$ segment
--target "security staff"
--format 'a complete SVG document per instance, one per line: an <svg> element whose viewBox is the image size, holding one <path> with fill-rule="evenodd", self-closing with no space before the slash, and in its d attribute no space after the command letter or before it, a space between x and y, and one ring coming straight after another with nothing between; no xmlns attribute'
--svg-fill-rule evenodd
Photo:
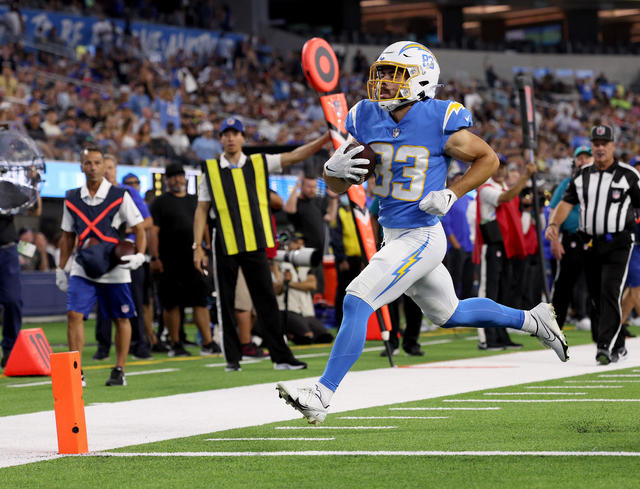
<svg viewBox="0 0 640 489"><path fill-rule="evenodd" d="M576 306L581 324L585 324L584 319L590 322L586 315L586 302L588 294L585 287L576 287L577 284L583 281L584 261L584 252L586 244L578 233L580 210L580 206L576 204L560 227L561 237L550 243L551 251L557 262L552 294L552 303L556 312L558 325L562 328L566 319L569 304L573 296L577 296L579 302ZM579 146L574 153L574 170L577 171L584 166L592 163L592 152L590 146ZM570 176L561 181L555 191L549 204L551 208L556 208L561 201L571 180Z"/></svg>
<svg viewBox="0 0 640 489"><path fill-rule="evenodd" d="M590 137L594 163L583 167L574 175L563 198L551 215L545 234L550 242L558 239L560 225L565 221L574 205L580 204L579 229L587 245L585 270L592 308L592 327L597 343L596 361L605 365L627 355L624 336L621 332L620 301L633 241L634 208L640 208L640 174L632 167L617 160L614 155L615 149L614 134L612 126L602 125L593 126Z"/></svg>
<svg viewBox="0 0 640 489"><path fill-rule="evenodd" d="M283 330L279 318L279 311L265 249L274 245L272 223L269 212L268 183L269 172L276 171L308 158L331 139L328 133L290 152L274 155L255 154L248 157L241 151L244 140L244 127L239 119L232 117L224 120L219 131L223 152L218 159L206 160L205 175L199 187L198 205L194 220L194 264L200 272L206 266L207 258L202 247L208 213L215 221L214 244L214 267L220 304L224 351L227 364L226 371L240 371L241 345L237 334L234 313L234 302L238 268L242 268L255 309L264 326L265 343L269 350L275 369L305 369L307 364L295 358L283 338Z"/></svg>

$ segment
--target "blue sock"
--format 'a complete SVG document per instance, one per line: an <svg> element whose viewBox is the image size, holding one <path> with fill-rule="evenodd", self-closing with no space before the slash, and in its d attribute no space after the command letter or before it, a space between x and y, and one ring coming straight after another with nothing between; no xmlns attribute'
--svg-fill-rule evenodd
<svg viewBox="0 0 640 489"><path fill-rule="evenodd" d="M446 328L451 327L461 326L482 328L493 327L508 327L516 329L521 329L525 318L524 311L501 305L490 299L484 298L470 298L459 302L458 306L450 318L442 327Z"/></svg>
<svg viewBox="0 0 640 489"><path fill-rule="evenodd" d="M319 382L334 392L343 378L361 354L366 340L367 322L374 310L365 301L351 294L346 294L343 305L343 319L324 372Z"/></svg>

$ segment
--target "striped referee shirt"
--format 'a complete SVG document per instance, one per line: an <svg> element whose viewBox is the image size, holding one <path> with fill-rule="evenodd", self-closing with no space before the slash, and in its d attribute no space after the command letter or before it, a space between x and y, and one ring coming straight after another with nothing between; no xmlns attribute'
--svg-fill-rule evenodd
<svg viewBox="0 0 640 489"><path fill-rule="evenodd" d="M587 165L578 170L570 182L562 199L572 205L580 204L579 230L589 235L601 235L620 232L625 230L632 231L635 223L634 208L640 208L640 174L632 166L616 161L605 170L598 170L594 164Z"/></svg>

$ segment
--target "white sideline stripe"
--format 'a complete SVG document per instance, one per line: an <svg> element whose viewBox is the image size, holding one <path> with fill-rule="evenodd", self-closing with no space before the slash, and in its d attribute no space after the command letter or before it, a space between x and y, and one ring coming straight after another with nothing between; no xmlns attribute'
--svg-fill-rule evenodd
<svg viewBox="0 0 640 489"><path fill-rule="evenodd" d="M542 403L565 402L640 402L640 399L583 399L530 399L512 400L496 399L492 400L486 399L446 399L442 402L491 402L514 403Z"/></svg>
<svg viewBox="0 0 640 489"><path fill-rule="evenodd" d="M318 430L322 429L327 430L372 430L393 429L398 428L395 426L282 426L274 428L277 430L304 430L309 429Z"/></svg>
<svg viewBox="0 0 640 489"><path fill-rule="evenodd" d="M142 371L126 372L127 377L139 375L143 375L161 373L165 373L177 371L180 370L177 368L168 368L164 369L159 369Z"/></svg>
<svg viewBox="0 0 640 489"><path fill-rule="evenodd" d="M512 395L517 396L538 395L586 395L586 392L499 392L497 393L491 392L487 393L482 394L484 395L489 396L503 396Z"/></svg>
<svg viewBox="0 0 640 489"><path fill-rule="evenodd" d="M394 408L389 408L389 410L403 410L412 411L435 410L449 411L453 410L466 411L477 411L496 410L500 410L500 407L479 407L475 408L471 407L413 407L396 407Z"/></svg>
<svg viewBox="0 0 640 489"><path fill-rule="evenodd" d="M628 355L623 369L617 363L602 367L594 361L595 345L570 346L571 361L561 364L552 351L542 350L513 352L448 361L423 363L435 368L390 368L383 361L376 369L348 372L333 398L329 416L359 409L421 402L464 394L477 398L476 392L555 380L559 383L568 378L606 373L629 372L631 368L640 368L640 355ZM271 423L301 422L299 412L283 403L275 391L275 381L265 383L144 398L85 407L89 451L98 452L192 436L215 436L216 432L265 425ZM38 412L0 416L0 468L59 458L54 409ZM292 379L285 371L281 374L287 385L299 387L316 382L319 371L304 378ZM640 338L628 338L626 347L631 351L640 351ZM504 365L510 368L494 369L489 376L486 369L469 367ZM504 405L489 397L484 406ZM524 390L521 386L510 389Z"/></svg>
<svg viewBox="0 0 640 489"><path fill-rule="evenodd" d="M602 374L598 376L600 377L607 378L612 377L610 378L619 377L640 377L640 374Z"/></svg>
<svg viewBox="0 0 640 489"><path fill-rule="evenodd" d="M612 385L594 385L590 386L529 386L525 388L530 389L576 389L574 388L582 389L586 389L609 388L621 388L624 386Z"/></svg>
<svg viewBox="0 0 640 489"><path fill-rule="evenodd" d="M354 420L377 419L434 419L448 419L448 416L372 416L368 417L364 416L343 416L337 418L340 419Z"/></svg>
<svg viewBox="0 0 640 489"><path fill-rule="evenodd" d="M139 375L143 375L160 373L164 373L178 371L178 368L167 368L165 369L161 369L142 371L126 372L127 377ZM17 384L9 384L5 387L10 388L15 388L37 386L46 385L50 385L52 381L48 380L49 381L43 381L27 383Z"/></svg>
<svg viewBox="0 0 640 489"><path fill-rule="evenodd" d="M269 457L292 456L537 456L560 457L572 456L579 457L583 456L600 457L640 457L640 452L619 452L607 451L589 452L567 451L264 451L262 452L96 452L79 455L69 455L73 457Z"/></svg>
<svg viewBox="0 0 640 489"><path fill-rule="evenodd" d="M259 363L264 361L270 357L265 357L263 358L247 360L242 360L239 362L241 365L245 365ZM208 367L226 367L226 362L222 362L224 363L218 363L206 364L203 366Z"/></svg>
<svg viewBox="0 0 640 489"><path fill-rule="evenodd" d="M17 384L9 384L5 386L8 388L13 388L28 387L33 386L50 385L52 381L48 380L50 381L43 381L27 383Z"/></svg>
<svg viewBox="0 0 640 489"><path fill-rule="evenodd" d="M273 437L257 437L253 438L209 438L205 441L331 441L335 440L335 437Z"/></svg>
<svg viewBox="0 0 640 489"><path fill-rule="evenodd" d="M563 382L568 383L586 383L590 382L595 383L636 383L640 382L640 380L606 380L602 379L604 380L566 380ZM572 386L571 388L577 388Z"/></svg>

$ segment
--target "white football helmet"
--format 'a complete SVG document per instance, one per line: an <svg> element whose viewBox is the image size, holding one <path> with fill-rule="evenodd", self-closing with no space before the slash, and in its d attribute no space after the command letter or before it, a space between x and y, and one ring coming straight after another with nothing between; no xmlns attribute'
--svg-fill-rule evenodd
<svg viewBox="0 0 640 489"><path fill-rule="evenodd" d="M385 49L371 67L367 87L368 96L369 100L377 102L381 108L390 112L408 103L427 98L434 98L438 82L440 70L436 57L429 49L419 43L408 41L401 41L392 44ZM387 93L383 93L382 86L384 82ZM388 93L390 87L392 93Z"/></svg>

